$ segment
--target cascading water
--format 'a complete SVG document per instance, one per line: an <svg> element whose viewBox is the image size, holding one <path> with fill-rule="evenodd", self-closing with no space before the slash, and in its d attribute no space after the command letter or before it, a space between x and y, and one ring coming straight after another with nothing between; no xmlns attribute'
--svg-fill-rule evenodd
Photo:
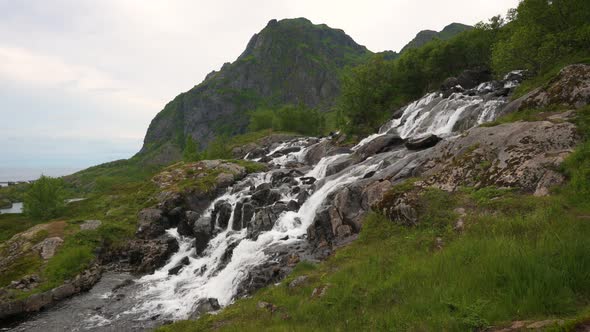
<svg viewBox="0 0 590 332"><path fill-rule="evenodd" d="M444 137L451 136L455 132L495 119L506 102L506 98L493 96L494 83L481 83L472 94L454 93L445 99L441 93L431 93L405 107L401 116L388 122L376 133L362 140L347 153L326 156L311 168L295 176L291 187L301 186L301 191L309 191L310 195L303 198L297 210L282 211L270 228L253 237L247 228L237 228L233 226L236 212L243 214L244 210L236 211L239 203L252 197L252 188L273 181L273 171L287 169L289 164L303 163L307 152L325 139L300 138L278 144L261 158L251 158L265 161L275 169L265 173L251 174L213 201L203 213L204 217L211 218L217 202L225 202L231 206L231 214L227 226L223 227L216 221L217 232L200 256L195 253L194 238L180 236L176 228L168 230L168 234L178 240L179 249L164 266L153 273L140 278L131 286L125 301L113 302L113 292L103 292L100 297L109 300L114 312L106 317L92 313L84 319L84 326L90 325L100 330L105 327L124 326L120 322L138 322L140 328L157 325L152 320L160 321L186 319L194 312L195 306L200 300L214 298L223 306L230 304L235 298L239 287L252 269L272 259L265 251L273 246L295 244L305 242L307 231L328 196L344 186L389 167L396 166L391 160L398 161L401 168L405 166L404 159L411 154L403 148L388 153L389 162L385 165L384 158L375 157L347 167L336 174L326 176L328 167L337 160L348 157L377 138L387 134L396 134L405 139L434 134ZM296 198L289 185L272 183L273 188L280 191L279 203L285 204ZM172 274L168 271L187 259L188 263L183 266L177 274ZM309 186L303 185L312 178L316 184ZM252 223L256 217L256 213L244 223Z"/></svg>

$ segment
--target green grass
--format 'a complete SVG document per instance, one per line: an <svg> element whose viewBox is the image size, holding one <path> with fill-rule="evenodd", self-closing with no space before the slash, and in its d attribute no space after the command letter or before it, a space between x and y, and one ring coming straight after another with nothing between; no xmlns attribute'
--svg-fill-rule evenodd
<svg viewBox="0 0 590 332"><path fill-rule="evenodd" d="M21 214L0 214L0 244L6 241L16 234L26 230L31 227L39 223L38 221L34 221Z"/></svg>
<svg viewBox="0 0 590 332"><path fill-rule="evenodd" d="M563 171L570 180L548 197L535 197L510 190L490 187L478 189L464 187L453 194L430 188L418 195L416 205L420 221L416 227L406 227L393 223L380 214L373 213L366 218L359 239L319 264L302 263L283 283L262 289L251 297L239 300L215 315L207 315L196 321L183 321L162 327L159 331L194 331L211 330L234 331L351 331L362 330L385 331L478 331L490 326L504 326L515 320L537 320L575 317L559 330L568 331L589 320L590 298L590 204L587 199L590 188L590 115L584 110L579 112L577 122L584 141L563 164ZM458 217L456 207L466 208L465 229L460 233L452 229ZM290 289L287 284L299 275L308 275L308 282L295 289ZM327 285L328 289L323 298L311 297L313 289ZM278 308L274 313L256 306L259 301L270 302ZM393 188L391 195L414 189L413 185L403 184ZM439 251L436 245L437 237L445 244Z"/></svg>

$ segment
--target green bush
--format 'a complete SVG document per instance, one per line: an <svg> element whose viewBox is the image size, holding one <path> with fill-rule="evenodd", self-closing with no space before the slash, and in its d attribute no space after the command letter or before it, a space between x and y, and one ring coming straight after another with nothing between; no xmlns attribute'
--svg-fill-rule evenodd
<svg viewBox="0 0 590 332"><path fill-rule="evenodd" d="M271 129L277 131L281 131L297 133L305 135L322 135L326 129L326 121L324 115L317 110L308 108L302 105L295 106L293 105L286 105L276 109L260 108L255 110L250 113L250 123L249 127L251 131L258 131L267 129Z"/></svg>
<svg viewBox="0 0 590 332"><path fill-rule="evenodd" d="M60 179L48 177L44 175L34 182L24 196L23 209L24 213L31 218L39 220L47 220L58 216L62 211L65 205L65 194L63 181Z"/></svg>

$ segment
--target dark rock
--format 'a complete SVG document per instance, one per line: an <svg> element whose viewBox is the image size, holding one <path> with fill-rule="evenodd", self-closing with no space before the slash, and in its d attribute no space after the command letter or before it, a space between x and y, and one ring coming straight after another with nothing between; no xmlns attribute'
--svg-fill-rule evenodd
<svg viewBox="0 0 590 332"><path fill-rule="evenodd" d="M271 188L270 184L266 183L260 185L256 188L254 193L253 193L251 198L254 203L258 206L263 206L270 205L279 200L281 196L277 190Z"/></svg>
<svg viewBox="0 0 590 332"><path fill-rule="evenodd" d="M418 138L412 138L407 140L404 145L405 145L407 149L412 150L420 150L429 148L435 146L441 139L437 136L433 134L431 134L426 136Z"/></svg>
<svg viewBox="0 0 590 332"><path fill-rule="evenodd" d="M401 145L403 142L402 138L395 134L388 134L377 137L371 141L362 146L354 152L353 156L354 160L358 162L363 161L369 157L377 154L391 150L394 147Z"/></svg>
<svg viewBox="0 0 590 332"><path fill-rule="evenodd" d="M206 248L212 235L214 225L211 216L203 215L193 222L193 232L195 239L195 246L197 255L200 255ZM190 218L194 218L196 216L193 214ZM187 212L187 219L189 217Z"/></svg>
<svg viewBox="0 0 590 332"><path fill-rule="evenodd" d="M214 208L211 215L211 219L215 226L223 230L227 228L229 220L231 215L232 209L232 205L228 202L224 200L219 200L214 204Z"/></svg>
<svg viewBox="0 0 590 332"><path fill-rule="evenodd" d="M177 265L172 268L168 270L168 274L171 275L176 275L186 266L190 264L190 262L189 258L185 256Z"/></svg>
<svg viewBox="0 0 590 332"><path fill-rule="evenodd" d="M349 155L343 155L343 156L333 161L327 166L326 171L326 176L329 176L338 173L348 167L354 164L354 159Z"/></svg>
<svg viewBox="0 0 590 332"><path fill-rule="evenodd" d="M292 200L288 202L286 208L287 211L298 211L300 207L300 205L297 201L293 200Z"/></svg>
<svg viewBox="0 0 590 332"><path fill-rule="evenodd" d="M221 308L219 304L217 299L213 298L208 298L206 299L202 299L195 303L194 307L190 316L189 319L196 319L206 313L218 310Z"/></svg>
<svg viewBox="0 0 590 332"><path fill-rule="evenodd" d="M271 206L267 206L257 210L254 219L248 225L247 230L248 238L256 240L259 234L265 231L271 230L275 222L278 218L282 212L287 211L287 205L281 202L277 202Z"/></svg>
<svg viewBox="0 0 590 332"><path fill-rule="evenodd" d="M261 148L255 148L254 150L250 151L250 153L248 155L248 159L255 159L264 157L268 153L265 149Z"/></svg>
<svg viewBox="0 0 590 332"><path fill-rule="evenodd" d="M126 250L130 265L134 267L134 271L140 273L150 273L154 271L165 264L169 257L178 250L179 246L175 238L165 235L157 239L151 240L135 240L128 242Z"/></svg>
<svg viewBox="0 0 590 332"><path fill-rule="evenodd" d="M163 211L159 209L149 208L140 211L138 215L138 229L136 233L136 237L143 239L152 239L160 236L165 233L166 229L170 228L174 226L166 216L164 216Z"/></svg>
<svg viewBox="0 0 590 332"><path fill-rule="evenodd" d="M314 183L315 183L316 179L317 178L311 177L301 177L300 180L304 185L310 185Z"/></svg>

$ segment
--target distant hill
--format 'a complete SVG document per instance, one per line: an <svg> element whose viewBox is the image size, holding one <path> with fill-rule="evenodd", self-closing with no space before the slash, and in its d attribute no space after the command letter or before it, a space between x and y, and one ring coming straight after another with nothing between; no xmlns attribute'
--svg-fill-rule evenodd
<svg viewBox="0 0 590 332"><path fill-rule="evenodd" d="M149 158L153 163L165 163L179 159L187 135L198 141L201 147L206 147L216 136L223 134L231 136L244 133L249 125L247 112L261 106L276 106L286 104L301 104L327 111L333 104L340 91L339 80L340 72L344 67L361 63L373 53L357 43L341 30L331 28L323 24L317 25L304 18L297 19L271 20L263 30L252 37L245 50L234 63L227 63L218 71L211 72L204 81L190 90L177 96L152 120L144 140L144 145L139 154Z"/></svg>
<svg viewBox="0 0 590 332"><path fill-rule="evenodd" d="M424 30L419 32L414 39L411 40L407 45L403 47L400 53L412 48L418 48L431 41L435 39L447 40L451 38L464 31L474 28L471 26L459 23L451 23L445 27L439 32L431 30Z"/></svg>

